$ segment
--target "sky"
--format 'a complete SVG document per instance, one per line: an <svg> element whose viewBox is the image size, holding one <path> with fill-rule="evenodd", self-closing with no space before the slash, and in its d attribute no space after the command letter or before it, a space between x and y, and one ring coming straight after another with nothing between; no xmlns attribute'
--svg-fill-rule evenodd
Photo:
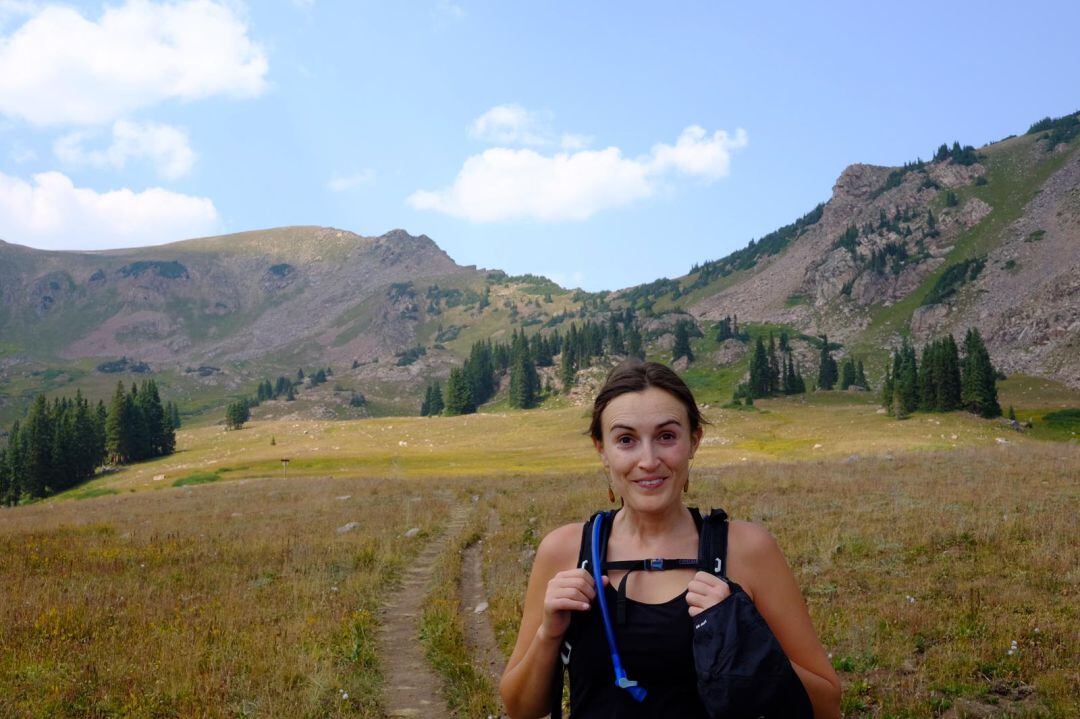
<svg viewBox="0 0 1080 719"><path fill-rule="evenodd" d="M941 142L981 145L1023 132L1037 119L1079 111L1080 2L1000 2L908 3L552 2L237 0L66 2L0 0L0 240L38 248L80 250L153 245L187 238L289 225L324 225L374 237L396 228L429 236L459 264L545 275L565 286L607 291L686 273L693 264L722 257L804 214L828 198L838 174L851 163L893 165L930 156Z"/></svg>

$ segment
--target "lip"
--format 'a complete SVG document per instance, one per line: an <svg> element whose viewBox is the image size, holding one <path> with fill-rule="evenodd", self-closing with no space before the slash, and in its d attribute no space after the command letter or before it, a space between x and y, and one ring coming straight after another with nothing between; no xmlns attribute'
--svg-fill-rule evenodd
<svg viewBox="0 0 1080 719"><path fill-rule="evenodd" d="M649 477L633 480L634 484L647 491L657 489L663 486L669 477L660 477ZM643 482L659 482L654 486L643 486Z"/></svg>

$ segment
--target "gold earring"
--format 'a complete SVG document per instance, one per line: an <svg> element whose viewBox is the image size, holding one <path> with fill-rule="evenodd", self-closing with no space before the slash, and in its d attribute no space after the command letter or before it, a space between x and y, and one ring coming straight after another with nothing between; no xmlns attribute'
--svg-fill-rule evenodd
<svg viewBox="0 0 1080 719"><path fill-rule="evenodd" d="M614 503L616 499L613 489L609 483L607 489L608 497L610 503Z"/></svg>
<svg viewBox="0 0 1080 719"><path fill-rule="evenodd" d="M683 492L687 493L689 489L689 484L690 482L689 475L686 482L684 485Z"/></svg>

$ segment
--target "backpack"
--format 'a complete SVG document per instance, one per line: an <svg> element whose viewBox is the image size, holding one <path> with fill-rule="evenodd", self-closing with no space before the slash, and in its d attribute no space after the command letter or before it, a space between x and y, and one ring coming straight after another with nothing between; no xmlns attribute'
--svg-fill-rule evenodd
<svg viewBox="0 0 1080 719"><path fill-rule="evenodd" d="M649 559L606 562L606 547L614 511L598 511L584 524L578 566L590 569L594 523L602 522L598 531L602 569L628 570L619 587L616 612L623 612L626 577L634 570L655 571L693 567L718 577L730 586L731 596L694 617L693 653L699 695L712 719L812 719L813 711L807 693L776 638L744 590L726 576L728 517L724 509L714 509L704 518L696 507L690 510L699 531L698 559ZM565 656L556 664L551 696L551 719L562 719L563 670L569 659Z"/></svg>

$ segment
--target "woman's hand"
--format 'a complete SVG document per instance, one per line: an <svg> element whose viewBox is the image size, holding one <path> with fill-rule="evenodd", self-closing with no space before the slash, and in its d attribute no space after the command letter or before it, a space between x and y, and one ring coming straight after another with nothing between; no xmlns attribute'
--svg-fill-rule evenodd
<svg viewBox="0 0 1080 719"><path fill-rule="evenodd" d="M693 617L705 610L721 602L732 593L727 583L714 575L706 572L698 571L688 585L686 600L689 606L689 615Z"/></svg>
<svg viewBox="0 0 1080 719"><path fill-rule="evenodd" d="M561 638L569 627L572 611L587 611L596 595L594 579L588 571L579 568L559 572L548 582L544 598L543 611L543 618L540 631L545 637L554 639ZM605 586L609 583L605 575L603 581Z"/></svg>

